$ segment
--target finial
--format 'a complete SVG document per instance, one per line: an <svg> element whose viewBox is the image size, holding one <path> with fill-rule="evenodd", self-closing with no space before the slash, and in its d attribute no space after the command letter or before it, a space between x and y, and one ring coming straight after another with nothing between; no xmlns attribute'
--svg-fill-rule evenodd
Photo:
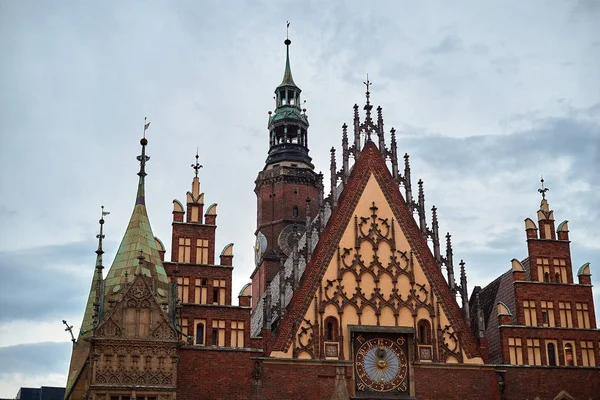
<svg viewBox="0 0 600 400"><path fill-rule="evenodd" d="M196 163L195 164L191 164L191 166L195 171L195 175L196 179L198 177L199 169L203 167L203 166L199 164L199 158L198 149L197 147L196 157L195 155L196 161Z"/></svg>
<svg viewBox="0 0 600 400"><path fill-rule="evenodd" d="M142 249L140 249L139 252L139 254L137 258L138 260L138 266L136 269L135 275L140 275L142 271L141 271L143 263L145 259Z"/></svg>
<svg viewBox="0 0 600 400"><path fill-rule="evenodd" d="M363 109L366 111L366 120L369 124L370 123L372 122L371 115L371 110L373 106L370 103L370 85L373 84L369 81L368 74L367 75L367 80L363 83L365 84L367 89L366 94L366 103ZM369 140L370 138L370 131L371 130L367 131Z"/></svg>
<svg viewBox="0 0 600 400"><path fill-rule="evenodd" d="M104 233L103 235L104 216L111 214L108 211L104 211L104 206L101 206L101 218L99 221L100 227L100 231L98 235L96 235L96 238L99 239L98 248L96 251L97 255L100 256L104 253L102 249L102 241L105 237Z"/></svg>
<svg viewBox="0 0 600 400"><path fill-rule="evenodd" d="M144 121L143 137L140 141L142 148L142 154L135 158L140 162L140 170L137 175L140 177L138 186L138 190L137 195L136 204L145 204L144 183L144 178L146 175L145 168L146 162L151 158L145 154L145 148L149 141L145 137L145 132L148 128L151 122L147 122L147 118L145 116Z"/></svg>
<svg viewBox="0 0 600 400"><path fill-rule="evenodd" d="M544 187L544 179L542 175L541 178L541 188L537 190L542 196L543 200L545 200L545 195L548 190L549 192L549 189Z"/></svg>
<svg viewBox="0 0 600 400"><path fill-rule="evenodd" d="M369 77L367 72L367 78L366 82L362 82L365 84L367 90L366 93L366 104L369 105L370 103L370 85L373 84L369 81Z"/></svg>
<svg viewBox="0 0 600 400"><path fill-rule="evenodd" d="M286 26L286 40L283 42L287 45L285 46L289 46L291 43L291 41L289 39L289 32L290 22L288 21L286 21L287 25Z"/></svg>
<svg viewBox="0 0 600 400"><path fill-rule="evenodd" d="M66 325L65 331L67 331L70 333L71 337L71 341L73 342L73 346L75 346L76 342L76 340L73 334L72 330L73 326L70 326L67 322L66 320L62 320L62 322L65 326Z"/></svg>

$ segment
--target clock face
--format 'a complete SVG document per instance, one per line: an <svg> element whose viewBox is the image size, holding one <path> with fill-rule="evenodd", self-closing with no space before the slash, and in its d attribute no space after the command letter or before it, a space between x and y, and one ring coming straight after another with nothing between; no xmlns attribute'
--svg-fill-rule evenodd
<svg viewBox="0 0 600 400"><path fill-rule="evenodd" d="M387 392L402 393L408 393L408 363L406 353L407 348L406 337L403 335L392 335L384 337L376 337L368 338L364 333L356 337L354 342L355 356L356 387L359 392L378 392L383 393Z"/></svg>
<svg viewBox="0 0 600 400"><path fill-rule="evenodd" d="M265 253L267 246L267 239L263 233L259 231L256 236L255 247L254 245L255 259L255 265L258 267L262 259L262 255Z"/></svg>
<svg viewBox="0 0 600 400"><path fill-rule="evenodd" d="M284 227L281 232L278 238L278 244L279 248L285 255L289 256L292 252L295 245L303 234L305 233L305 226L300 224L292 224Z"/></svg>

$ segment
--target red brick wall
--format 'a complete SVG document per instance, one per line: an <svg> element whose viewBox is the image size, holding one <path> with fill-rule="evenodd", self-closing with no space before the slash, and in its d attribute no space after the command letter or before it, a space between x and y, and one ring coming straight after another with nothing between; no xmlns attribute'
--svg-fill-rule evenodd
<svg viewBox="0 0 600 400"><path fill-rule="evenodd" d="M542 328L530 327L505 326L500 328L503 352L505 362L508 363L510 359L508 344L508 337L522 338L522 346L523 362L528 363L527 354L526 339L540 339L541 355L541 361L543 365L548 365L546 354L545 340L556 340L558 345L556 352L557 362L563 366L565 365L563 341L571 341L575 342L575 353L577 361L577 365L582 365L582 358L580 341L584 340L593 342L596 365L600 364L600 331L595 330L563 329Z"/></svg>
<svg viewBox="0 0 600 400"><path fill-rule="evenodd" d="M545 258L549 258L550 263L549 268L551 277L554 277L554 270L553 259L558 258L566 260L567 274L568 283L573 283L573 277L571 261L570 245L569 241L546 240L536 239L530 239L527 241L530 264L530 274L531 280L538 281L537 262L537 258L541 257Z"/></svg>
<svg viewBox="0 0 600 400"><path fill-rule="evenodd" d="M172 247L171 262L181 262L178 258L179 253L179 238L191 238L191 249L190 260L192 264L196 263L196 239L208 239L208 264L214 264L215 256L215 235L216 225L203 225L195 223L183 223L173 222L172 227Z"/></svg>
<svg viewBox="0 0 600 400"><path fill-rule="evenodd" d="M543 283L515 282L514 286L517 312L517 319L520 324L525 324L523 301L528 300L534 300L536 303L536 313L538 325L542 325L542 318L540 305L540 301L552 301L554 313L555 322L558 327L560 323L559 302L570 302L571 304L573 319L573 326L578 327L576 315L576 308L575 303L580 302L587 303L589 308L590 324L592 328L596 327L592 290L592 286L583 286L576 284Z"/></svg>
<svg viewBox="0 0 600 400"><path fill-rule="evenodd" d="M312 400L331 399L335 385L336 366L345 366L346 372L347 390L353 395L352 367L350 363L281 360L261 358L259 353L242 351L197 350L186 347L181 349L178 373L179 377L177 395L179 400L230 400L243 399ZM567 368L496 366L476 366L432 364L416 364L414 368L415 397L420 400L462 400L466 399L485 400L501 400L497 371L503 371L505 400L531 400L538 396L543 400L554 399L560 391L565 390L576 399L600 399L600 376L598 368Z"/></svg>
<svg viewBox="0 0 600 400"><path fill-rule="evenodd" d="M225 305L232 305L232 267L216 266L203 266L191 264L177 264L180 270L179 275L181 277L190 277L189 296L189 302L193 303L194 299L195 281L196 278L207 280L207 303L212 304L213 282L214 279L225 279L226 291ZM172 279L174 273L175 263L163 263L168 276Z"/></svg>
<svg viewBox="0 0 600 400"><path fill-rule="evenodd" d="M437 400L441 399L456 400L473 399L484 400L500 400L500 395L497 378L492 367L467 367L459 365L430 365L415 365L415 385L416 397L420 400ZM521 400L525 398L518 398Z"/></svg>
<svg viewBox="0 0 600 400"><path fill-rule="evenodd" d="M541 400L553 400L562 390L566 390L571 396L577 400L596 400L600 399L600 370L597 368L588 368L526 367L502 366L501 369L507 371L504 378L505 384L505 396L506 400L514 400L533 399L538 396Z"/></svg>

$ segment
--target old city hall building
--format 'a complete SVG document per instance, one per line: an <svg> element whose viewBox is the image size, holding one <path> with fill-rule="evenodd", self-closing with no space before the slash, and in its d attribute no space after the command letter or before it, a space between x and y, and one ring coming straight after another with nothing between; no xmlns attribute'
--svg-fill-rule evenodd
<svg viewBox="0 0 600 400"><path fill-rule="evenodd" d="M65 396L66 400L337 399L583 399L600 399L600 332L596 327L589 262L580 266L572 265L568 223L558 223L543 190L536 218L525 220L523 236L528 245L505 272L485 287L476 287L469 293L464 262L455 260L450 235L440 234L436 208L426 209L422 180L414 188L408 154L399 157L394 129L385 134L381 107L372 108L368 80L365 106L354 105L352 124L342 126L341 155L332 148L329 184L314 169L308 147L309 123L290 66L290 40L286 40L286 62L283 80L275 90L276 107L268 119L269 147L265 165L256 178L257 216L254 272L235 300L232 293L233 243L215 250L217 204L206 205L198 174L198 158L186 202L173 201L170 256L162 242L153 235L145 202L147 138L141 139L139 182L132 216L110 268L104 272L102 243L104 219L100 220L96 265L80 331L73 348Z"/></svg>

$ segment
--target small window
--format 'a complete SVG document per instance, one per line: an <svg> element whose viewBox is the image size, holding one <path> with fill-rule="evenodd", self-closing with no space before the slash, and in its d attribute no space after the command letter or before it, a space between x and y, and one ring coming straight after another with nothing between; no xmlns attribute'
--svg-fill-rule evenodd
<svg viewBox="0 0 600 400"><path fill-rule="evenodd" d="M549 343L547 346L548 356L548 365L552 366L556 366L556 353L555 346L553 343Z"/></svg>
<svg viewBox="0 0 600 400"><path fill-rule="evenodd" d="M196 326L196 344L199 345L204 345L204 324L200 323L199 322Z"/></svg>
<svg viewBox="0 0 600 400"><path fill-rule="evenodd" d="M568 366L573 366L575 365L574 360L573 349L572 344L568 343L564 345L565 351L565 364Z"/></svg>
<svg viewBox="0 0 600 400"><path fill-rule="evenodd" d="M544 325L544 326L548 326L549 321L548 316L548 312L546 311L542 311L542 321Z"/></svg>
<svg viewBox="0 0 600 400"><path fill-rule="evenodd" d="M555 273L555 282L557 283L561 283L561 278L559 273Z"/></svg>
<svg viewBox="0 0 600 400"><path fill-rule="evenodd" d="M544 275L544 282L546 282L546 283L550 282L550 276L549 272L545 272Z"/></svg>
<svg viewBox="0 0 600 400"><path fill-rule="evenodd" d="M213 288L213 303L219 303L219 288Z"/></svg>
<svg viewBox="0 0 600 400"><path fill-rule="evenodd" d="M417 326L418 334L418 343L421 344L431 344L431 331L429 321L423 319L418 322Z"/></svg>
<svg viewBox="0 0 600 400"><path fill-rule="evenodd" d="M217 344L218 346L218 328L213 328L212 331L212 345L216 346Z"/></svg>
<svg viewBox="0 0 600 400"><path fill-rule="evenodd" d="M298 217L298 207L296 206L294 206L292 212L293 210L293 217Z"/></svg>
<svg viewBox="0 0 600 400"><path fill-rule="evenodd" d="M338 322L336 318L332 316L330 316L325 319L324 327L325 325L325 339L328 341L337 341L338 339Z"/></svg>

